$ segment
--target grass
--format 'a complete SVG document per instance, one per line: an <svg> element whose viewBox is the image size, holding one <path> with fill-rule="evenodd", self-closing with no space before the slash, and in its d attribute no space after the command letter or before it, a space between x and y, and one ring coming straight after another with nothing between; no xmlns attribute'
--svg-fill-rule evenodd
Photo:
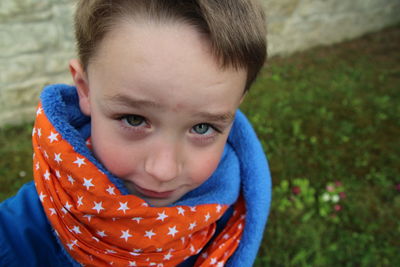
<svg viewBox="0 0 400 267"><path fill-rule="evenodd" d="M15 126L7 126L3 128L0 128L0 201L1 201L15 194L20 187L25 183L32 180L32 150L31 141L32 123Z"/></svg>
<svg viewBox="0 0 400 267"><path fill-rule="evenodd" d="M400 266L400 257L398 249L400 245L400 190L395 188L400 182L400 27L398 26L353 41L330 47L318 48L286 58L276 58L271 61L251 92L243 109L253 123L262 141L270 162L273 178L274 190L272 210L263 244L256 266ZM327 190L327 186L334 186L335 181L340 181L344 198L339 198L338 202L322 200L324 193L336 194Z"/></svg>
<svg viewBox="0 0 400 267"><path fill-rule="evenodd" d="M274 188L272 209L263 243L255 266L400 266L400 188L400 125L400 25L355 40L330 47L317 48L288 57L271 59L247 97L242 109L253 123L268 156L272 173ZM0 129L0 201L14 194L21 185L32 177L30 137L31 124Z"/></svg>

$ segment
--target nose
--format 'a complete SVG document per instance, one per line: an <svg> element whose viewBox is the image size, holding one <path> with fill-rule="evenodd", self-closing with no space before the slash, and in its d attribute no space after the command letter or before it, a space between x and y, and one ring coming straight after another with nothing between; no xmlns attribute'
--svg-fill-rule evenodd
<svg viewBox="0 0 400 267"><path fill-rule="evenodd" d="M148 156L146 160L144 168L147 173L155 179L162 183L170 181L178 177L182 169L182 164L179 159L179 148L175 145L167 145L163 144L165 145L159 146L152 151L148 151Z"/></svg>

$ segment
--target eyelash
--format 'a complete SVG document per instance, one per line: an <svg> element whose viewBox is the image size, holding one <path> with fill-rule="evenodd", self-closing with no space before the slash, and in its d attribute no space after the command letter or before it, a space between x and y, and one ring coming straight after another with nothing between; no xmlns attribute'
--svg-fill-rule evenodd
<svg viewBox="0 0 400 267"><path fill-rule="evenodd" d="M144 122L146 125L146 129L149 125L148 120L144 117L140 115L132 114L128 114L130 115L121 115L116 117L118 121L120 121L124 129L131 131L139 132L140 133L144 131L142 125ZM218 134L222 134L223 132L220 128L213 124L202 122L204 123L199 123L193 126L190 131L192 133L194 127L200 125L206 125L209 127ZM136 126L132 125L127 121L129 117L133 117L134 116L143 119L142 123ZM215 137L215 135L211 134L199 134L194 132L195 135L200 136L195 138L204 139L209 139Z"/></svg>
<svg viewBox="0 0 400 267"><path fill-rule="evenodd" d="M142 116L134 114L130 114L128 115L121 115L116 117L116 119L120 122L121 126L124 130L132 131L136 133L144 133L145 130L142 128L148 128L149 126L148 121ZM143 122L140 124L136 126L132 125L128 122L129 117L133 117L134 116L143 119Z"/></svg>

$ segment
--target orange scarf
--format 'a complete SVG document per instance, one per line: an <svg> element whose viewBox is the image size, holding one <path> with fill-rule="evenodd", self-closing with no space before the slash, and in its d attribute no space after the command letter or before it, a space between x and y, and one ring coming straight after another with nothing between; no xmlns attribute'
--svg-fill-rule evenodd
<svg viewBox="0 0 400 267"><path fill-rule="evenodd" d="M59 239L68 253L79 263L86 266L153 266L161 267L176 266L191 256L201 253L194 266L223 266L236 249L240 241L244 227L245 209L244 201L240 197L235 205L233 215L219 236L214 236L216 229L216 222L230 206L225 205L207 204L194 206L150 207L145 201L134 195L122 195L109 178L84 156L74 151L72 147L53 126L45 115L41 105L39 105L32 138L34 151L33 163L35 184L45 212ZM208 244L213 237L212 243Z"/></svg>

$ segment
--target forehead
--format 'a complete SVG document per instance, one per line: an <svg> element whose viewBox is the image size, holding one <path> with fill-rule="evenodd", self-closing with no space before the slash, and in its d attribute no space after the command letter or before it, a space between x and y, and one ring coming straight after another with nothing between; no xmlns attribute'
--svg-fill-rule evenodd
<svg viewBox="0 0 400 267"><path fill-rule="evenodd" d="M146 98L157 98L175 105L184 106L188 104L188 99L195 95L201 103L209 102L214 99L212 102L222 101L229 94L233 94L236 100L241 98L246 83L246 71L242 69L237 70L232 68L222 69L219 63L211 52L210 45L207 39L192 26L182 23L173 23L161 25L149 22L125 21L120 23L106 35L88 68L89 79L91 83L103 88L103 94L126 94L139 93ZM100 84L109 85L105 87Z"/></svg>

